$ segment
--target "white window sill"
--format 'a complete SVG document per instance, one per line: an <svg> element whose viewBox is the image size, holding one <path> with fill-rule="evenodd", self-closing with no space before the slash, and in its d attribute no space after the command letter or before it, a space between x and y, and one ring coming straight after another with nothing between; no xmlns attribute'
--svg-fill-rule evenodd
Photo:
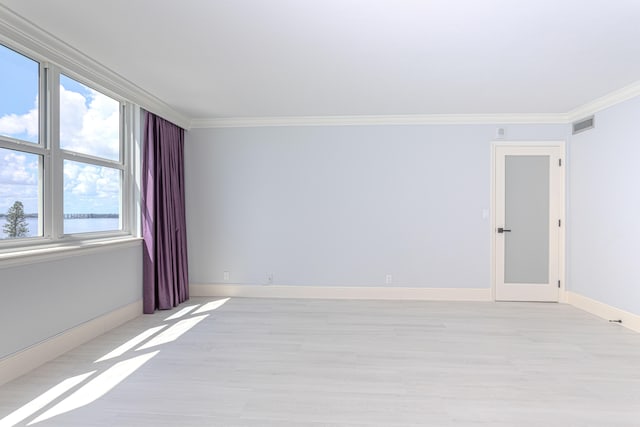
<svg viewBox="0 0 640 427"><path fill-rule="evenodd" d="M43 262L77 256L81 256L99 252L130 247L141 246L142 238L127 236L125 237L111 238L68 242L56 244L18 249L0 253L0 269L4 268Z"/></svg>

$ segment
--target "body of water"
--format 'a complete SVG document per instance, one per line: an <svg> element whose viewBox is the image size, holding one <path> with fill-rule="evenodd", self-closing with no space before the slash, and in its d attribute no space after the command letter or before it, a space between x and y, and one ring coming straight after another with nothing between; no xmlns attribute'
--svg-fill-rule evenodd
<svg viewBox="0 0 640 427"><path fill-rule="evenodd" d="M79 218L77 219L64 219L64 233L69 234L86 232L109 231L119 230L119 218ZM27 220L29 230L28 237L36 236L38 231L38 218L26 218ZM5 219L3 216L0 220L0 239L6 239L6 235L3 230L3 227L5 223Z"/></svg>

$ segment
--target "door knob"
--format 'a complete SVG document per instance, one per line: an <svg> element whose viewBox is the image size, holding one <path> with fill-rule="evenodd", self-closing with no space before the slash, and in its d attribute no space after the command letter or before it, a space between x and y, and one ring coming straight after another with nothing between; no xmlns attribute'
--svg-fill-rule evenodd
<svg viewBox="0 0 640 427"><path fill-rule="evenodd" d="M511 229L507 229L500 227L497 230L498 234L499 233L511 232Z"/></svg>

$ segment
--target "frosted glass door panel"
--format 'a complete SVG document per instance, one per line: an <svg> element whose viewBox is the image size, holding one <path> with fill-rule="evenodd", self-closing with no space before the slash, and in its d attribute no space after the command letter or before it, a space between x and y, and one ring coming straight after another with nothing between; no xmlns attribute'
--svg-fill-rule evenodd
<svg viewBox="0 0 640 427"><path fill-rule="evenodd" d="M549 156L514 156L506 155L505 161L505 229L512 231L504 233L505 241L504 283L516 283L545 284L549 282L549 170L550 160Z"/></svg>

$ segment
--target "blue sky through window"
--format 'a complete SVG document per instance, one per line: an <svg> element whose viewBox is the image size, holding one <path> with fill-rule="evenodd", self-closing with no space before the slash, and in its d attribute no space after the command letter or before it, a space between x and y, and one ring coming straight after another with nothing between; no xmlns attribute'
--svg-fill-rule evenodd
<svg viewBox="0 0 640 427"><path fill-rule="evenodd" d="M38 129L37 106L39 82L39 67L38 63L5 47L0 44L0 135L3 135L32 142L38 142Z"/></svg>
<svg viewBox="0 0 640 427"><path fill-rule="evenodd" d="M88 109L89 106L89 101L92 94L92 90L86 86L64 75L60 75L60 85L66 89L66 90L81 94L85 99L85 104Z"/></svg>
<svg viewBox="0 0 640 427"><path fill-rule="evenodd" d="M120 103L64 75L60 75L60 145L63 149L115 161L120 160ZM0 45L0 135L31 142L38 143L38 98L39 66L37 62ZM65 214L93 213L98 214L118 214L120 210L121 190L121 172L117 169L95 166L87 163L66 161L64 171L64 206ZM16 200L22 201L27 214L39 213L39 196L40 156L23 152L17 144L15 149L0 149L0 214L4 214Z"/></svg>

